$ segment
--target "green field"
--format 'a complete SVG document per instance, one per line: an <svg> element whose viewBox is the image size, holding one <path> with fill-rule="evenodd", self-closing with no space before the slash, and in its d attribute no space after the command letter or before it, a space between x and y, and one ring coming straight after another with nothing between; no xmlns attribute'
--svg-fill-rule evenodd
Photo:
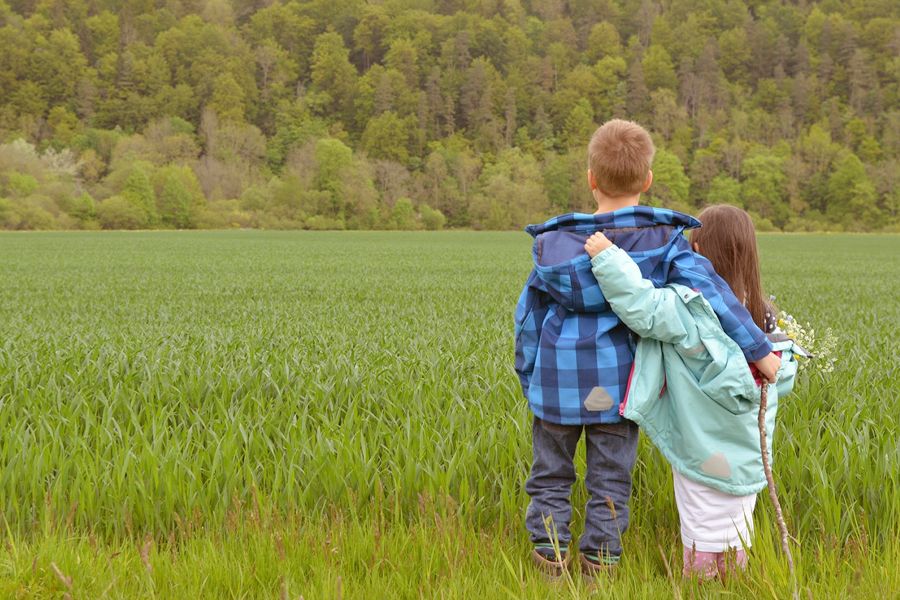
<svg viewBox="0 0 900 600"><path fill-rule="evenodd" d="M473 597L576 597L588 594L579 580L553 588L531 571L522 519L527 500L523 487L530 463L530 415L512 369L512 311L530 265L530 239L523 233L234 232L42 233L0 235L0 513L5 523L0 562L0 597L298 598ZM784 310L840 334L840 358L833 374L805 373L779 414L774 463L806 597L888 597L900 593L900 371L900 237L859 235L775 235L761 238L764 283ZM643 439L621 572L593 597L786 597L790 590L766 498L760 498L750 572L723 585L681 582L677 518L667 465ZM575 532L580 531L584 491L575 494Z"/></svg>

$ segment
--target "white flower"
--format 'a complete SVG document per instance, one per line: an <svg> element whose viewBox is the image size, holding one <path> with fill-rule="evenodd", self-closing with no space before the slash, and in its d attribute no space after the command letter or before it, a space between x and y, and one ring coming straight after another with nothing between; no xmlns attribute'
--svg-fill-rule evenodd
<svg viewBox="0 0 900 600"><path fill-rule="evenodd" d="M808 323L802 324L791 315L783 311L779 314L778 325L784 332L789 337L798 345L810 353L810 357L799 360L801 366L815 365L820 372L829 373L834 370L836 359L835 355L838 345L838 341L832 330L827 328L817 336L814 328ZM798 359L802 358L798 354Z"/></svg>

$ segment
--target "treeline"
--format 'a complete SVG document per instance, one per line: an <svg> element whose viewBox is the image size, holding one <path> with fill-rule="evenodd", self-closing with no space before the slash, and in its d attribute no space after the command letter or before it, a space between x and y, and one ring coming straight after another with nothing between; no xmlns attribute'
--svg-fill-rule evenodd
<svg viewBox="0 0 900 600"><path fill-rule="evenodd" d="M9 229L258 227L263 228L514 228L562 212L591 209L585 182L585 146L594 127L615 115L640 121L652 131L658 146L650 203L690 212L711 201L746 206L765 230L898 230L900 211L900 5L889 0L789 3L773 0L434 0L325 0L277 2L266 0L0 0L0 227Z"/></svg>

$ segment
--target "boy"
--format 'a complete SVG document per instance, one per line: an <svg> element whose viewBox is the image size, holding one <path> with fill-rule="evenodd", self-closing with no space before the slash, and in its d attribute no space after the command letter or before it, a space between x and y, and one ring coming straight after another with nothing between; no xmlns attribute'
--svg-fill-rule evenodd
<svg viewBox="0 0 900 600"><path fill-rule="evenodd" d="M632 468L636 459L637 426L619 415L634 357L635 337L611 311L596 282L583 244L597 230L632 256L644 276L660 287L672 281L700 291L713 307L725 331L767 378L773 381L779 364L765 335L704 257L694 254L681 232L701 225L695 218L669 210L639 206L640 194L648 190L652 182L651 164L655 149L647 131L635 123L616 119L603 124L593 135L588 148L588 182L598 210L593 214L571 213L525 228L535 239L533 249L534 267L519 298L515 316L516 371L533 414L533 466L525 488L531 499L526 516L526 527L535 546L531 556L539 567L552 576L560 576L568 564L569 523L571 515L569 495L575 479L574 454L581 432L585 432L587 455L586 486L590 496L587 503L585 529L579 544L581 569L592 576L617 566L622 552L620 538L628 526ZM560 554L553 546L558 539Z"/></svg>

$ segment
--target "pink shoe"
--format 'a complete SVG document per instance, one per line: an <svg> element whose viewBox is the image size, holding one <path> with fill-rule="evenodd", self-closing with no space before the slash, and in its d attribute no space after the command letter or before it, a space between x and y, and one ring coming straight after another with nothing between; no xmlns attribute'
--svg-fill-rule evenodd
<svg viewBox="0 0 900 600"><path fill-rule="evenodd" d="M745 550L742 549L731 552L723 552L717 553L717 566L720 579L725 579L726 575L732 574L738 571L746 570L748 563L748 558Z"/></svg>
<svg viewBox="0 0 900 600"><path fill-rule="evenodd" d="M709 552L695 551L691 548L683 547L683 577L695 576L701 580L713 579L717 577L724 579L728 573L746 569L748 562L746 551L742 549L735 551L732 556L727 552Z"/></svg>
<svg viewBox="0 0 900 600"><path fill-rule="evenodd" d="M718 574L718 563L717 558L720 553L696 551L691 548L684 547L683 556L683 576L688 578L694 576L701 580L714 579Z"/></svg>

